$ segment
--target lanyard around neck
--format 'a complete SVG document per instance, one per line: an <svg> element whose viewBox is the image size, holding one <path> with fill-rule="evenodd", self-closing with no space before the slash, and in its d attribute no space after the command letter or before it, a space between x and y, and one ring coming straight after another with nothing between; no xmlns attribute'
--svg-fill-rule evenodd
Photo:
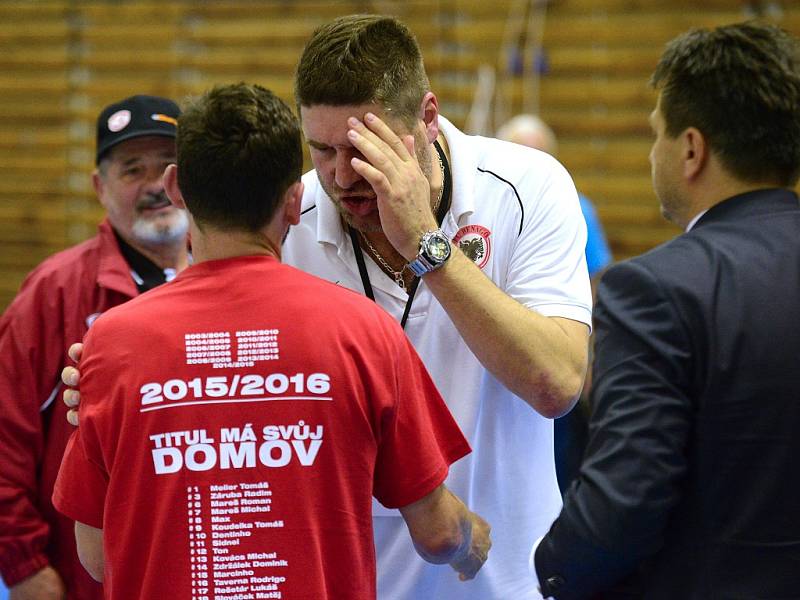
<svg viewBox="0 0 800 600"><path fill-rule="evenodd" d="M442 162L443 172L443 188L442 199L436 216L437 222L440 227L451 204L452 187L451 174L447 158L439 143L435 141L434 146ZM375 297L367 269L363 253L359 243L357 230L348 225L348 229L365 295L375 302ZM419 277L415 277L410 284L408 291L408 297L400 324L404 329L419 283Z"/></svg>

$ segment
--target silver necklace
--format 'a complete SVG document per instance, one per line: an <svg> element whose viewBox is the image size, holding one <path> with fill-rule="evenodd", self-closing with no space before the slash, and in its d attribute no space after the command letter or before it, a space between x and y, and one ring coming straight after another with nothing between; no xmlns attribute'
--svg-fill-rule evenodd
<svg viewBox="0 0 800 600"><path fill-rule="evenodd" d="M371 243L364 232L360 231L361 236L371 253L381 266L394 280L401 289L406 290L406 285L403 275L406 265L403 266L399 271L394 269L375 248ZM435 202L433 206L433 213L436 214L439 208L443 194L444 186L444 178L445 174L443 160L437 150L436 155L438 159L442 175L442 183Z"/></svg>
<svg viewBox="0 0 800 600"><path fill-rule="evenodd" d="M400 270L398 271L392 268L379 252L373 246L362 230L360 233L362 238L373 256L387 273L391 276L399 287L405 290L406 288L405 282L403 277L403 273L405 266Z"/></svg>

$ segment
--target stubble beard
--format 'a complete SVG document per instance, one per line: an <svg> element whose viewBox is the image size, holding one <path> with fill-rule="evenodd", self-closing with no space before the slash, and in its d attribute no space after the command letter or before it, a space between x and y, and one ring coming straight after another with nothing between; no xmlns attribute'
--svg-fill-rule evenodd
<svg viewBox="0 0 800 600"><path fill-rule="evenodd" d="M656 189L656 194L659 200L660 206L660 211L663 218L672 223L680 227L686 226L683 222L683 216L686 211L685 200L683 200L677 190L670 188L664 189L662 185L662 189Z"/></svg>
<svg viewBox="0 0 800 600"><path fill-rule="evenodd" d="M340 197L343 191L339 191L338 188L329 185L320 178L320 184L327 196L330 198L341 218L343 223L356 230L366 233L382 231L380 222L368 222L360 218L356 218L348 211L345 208L341 202Z"/></svg>

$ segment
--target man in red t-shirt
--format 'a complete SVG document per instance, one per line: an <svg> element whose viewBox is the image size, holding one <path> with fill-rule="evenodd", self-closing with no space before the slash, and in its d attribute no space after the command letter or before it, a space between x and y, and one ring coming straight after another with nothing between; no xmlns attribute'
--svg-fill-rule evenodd
<svg viewBox="0 0 800 600"><path fill-rule="evenodd" d="M465 580L474 577L490 550L489 526L443 486L449 465L470 450L410 343L396 322L368 299L279 263L281 241L300 215L302 157L299 126L288 107L264 88L242 84L213 89L182 114L178 130L178 165L168 167L164 183L173 202L189 211L195 263L170 283L101 316L87 335L82 365L81 426L69 443L53 496L56 508L75 520L79 554L88 571L103 583L111 600L165 597L166 593L182 598L374 598L375 568L371 512L372 494L387 507L400 508L419 553L430 562L449 563Z"/></svg>

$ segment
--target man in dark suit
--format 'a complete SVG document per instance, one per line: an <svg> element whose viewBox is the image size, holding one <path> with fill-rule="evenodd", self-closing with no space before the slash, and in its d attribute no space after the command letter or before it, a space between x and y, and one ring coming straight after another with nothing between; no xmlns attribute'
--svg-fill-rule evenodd
<svg viewBox="0 0 800 600"><path fill-rule="evenodd" d="M650 156L654 186L665 217L686 229L686 233L644 255L610 268L600 286L596 315L596 355L589 444L578 479L567 492L562 513L531 555L544 595L562 600L583 598L712 599L784 599L800 597L800 368L800 204L793 190L800 173L800 51L796 40L777 28L750 23L689 32L669 43L651 80L660 97L650 119L656 137Z"/></svg>

